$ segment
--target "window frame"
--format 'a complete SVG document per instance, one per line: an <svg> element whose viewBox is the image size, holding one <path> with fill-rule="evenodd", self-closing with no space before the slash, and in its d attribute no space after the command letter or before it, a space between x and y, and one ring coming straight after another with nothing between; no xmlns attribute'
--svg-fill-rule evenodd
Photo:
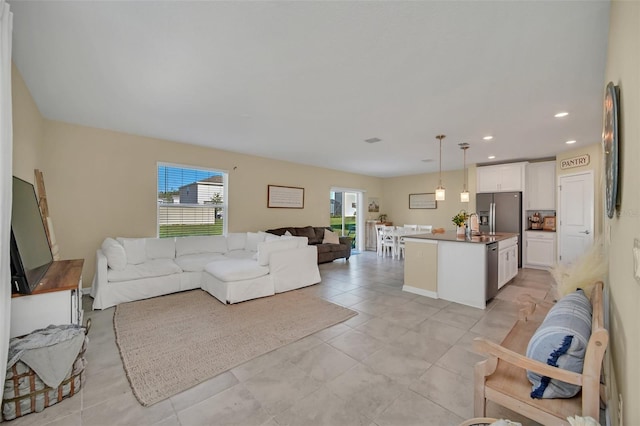
<svg viewBox="0 0 640 426"><path fill-rule="evenodd" d="M159 161L156 164L156 171L155 175L156 185L156 191L155 195L156 205L156 237L160 239L160 213L159 208L161 204L157 202L159 191L160 193L159 182L159 172L161 167L166 167L193 170L216 174L223 174L223 203L220 205L223 213L223 218L222 235L226 236L228 233L228 224L229 218L228 211L229 207L228 200L229 195L228 191L229 171L222 169L210 168L201 166L197 166ZM172 237L164 237L168 239Z"/></svg>

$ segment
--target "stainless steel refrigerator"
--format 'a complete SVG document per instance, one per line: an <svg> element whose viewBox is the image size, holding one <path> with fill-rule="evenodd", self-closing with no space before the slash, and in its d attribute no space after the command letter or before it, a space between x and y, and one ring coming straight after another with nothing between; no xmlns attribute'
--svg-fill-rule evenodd
<svg viewBox="0 0 640 426"><path fill-rule="evenodd" d="M501 192L499 193L480 193L476 194L476 207L479 218L479 226L480 232L488 234L497 233L518 233L518 267L522 267L522 192Z"/></svg>

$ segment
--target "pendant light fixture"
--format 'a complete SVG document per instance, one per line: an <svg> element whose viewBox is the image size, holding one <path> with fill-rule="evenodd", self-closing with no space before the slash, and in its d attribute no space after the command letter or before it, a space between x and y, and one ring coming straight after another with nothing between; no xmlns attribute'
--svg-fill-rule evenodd
<svg viewBox="0 0 640 426"><path fill-rule="evenodd" d="M466 150L470 148L468 143L460 143L459 145L463 152L463 165L464 177L463 190L460 194L460 202L469 202L470 198L469 193L467 189L467 180L466 157Z"/></svg>
<svg viewBox="0 0 640 426"><path fill-rule="evenodd" d="M437 135L436 137L439 141L440 145L440 149L439 172L439 182L438 186L435 190L435 197L436 201L445 201L445 189L442 185L441 173L442 169L442 140L447 136L443 135Z"/></svg>

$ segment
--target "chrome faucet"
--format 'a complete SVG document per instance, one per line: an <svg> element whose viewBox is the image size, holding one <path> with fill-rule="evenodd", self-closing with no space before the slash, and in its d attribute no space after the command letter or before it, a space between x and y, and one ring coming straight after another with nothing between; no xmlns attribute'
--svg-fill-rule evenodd
<svg viewBox="0 0 640 426"><path fill-rule="evenodd" d="M472 213L468 215L468 216L466 232L467 236L479 235L480 234L479 229L479 218L477 213Z"/></svg>

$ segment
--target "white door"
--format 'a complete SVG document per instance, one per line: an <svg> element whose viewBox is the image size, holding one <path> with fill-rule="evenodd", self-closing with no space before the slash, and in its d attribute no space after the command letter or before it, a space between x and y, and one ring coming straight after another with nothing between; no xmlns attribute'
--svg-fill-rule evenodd
<svg viewBox="0 0 640 426"><path fill-rule="evenodd" d="M558 209L559 213L559 263L570 263L578 257L592 245L594 233L594 194L593 171L583 173L560 176L558 189L559 197Z"/></svg>

